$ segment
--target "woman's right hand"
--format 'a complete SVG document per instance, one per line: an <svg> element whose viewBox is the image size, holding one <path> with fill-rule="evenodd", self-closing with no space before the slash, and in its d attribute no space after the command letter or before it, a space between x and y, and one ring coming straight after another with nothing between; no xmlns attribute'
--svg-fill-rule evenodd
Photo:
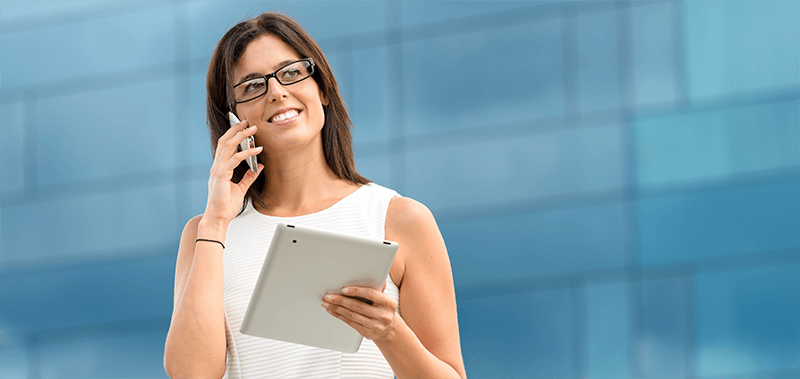
<svg viewBox="0 0 800 379"><path fill-rule="evenodd" d="M203 221L213 223L221 227L227 227L228 223L238 214L241 209L246 192L261 172L264 166L258 163L258 174L248 170L238 184L232 181L234 169L249 156L258 155L264 147L257 147L238 152L238 146L246 137L254 135L257 127L254 125L248 128L248 121L246 120L232 126L218 141L215 157L210 172L208 187L208 197L206 209L203 215Z"/></svg>
<svg viewBox="0 0 800 379"><path fill-rule="evenodd" d="M175 286L173 312L165 346L164 367L170 378L224 377L226 364L226 341L224 303L223 256L226 233L230 222L240 211L246 193L265 166L258 164L257 174L248 169L239 183L232 182L234 170L242 161L261 152L262 148L252 148L238 153L239 143L255 133L256 127L246 128L249 124L245 121L232 126L219 138L208 182L208 200L204 214L189 221L184 229L178 251L175 275ZM196 239L207 239L220 242L223 246L212 243L198 243Z"/></svg>

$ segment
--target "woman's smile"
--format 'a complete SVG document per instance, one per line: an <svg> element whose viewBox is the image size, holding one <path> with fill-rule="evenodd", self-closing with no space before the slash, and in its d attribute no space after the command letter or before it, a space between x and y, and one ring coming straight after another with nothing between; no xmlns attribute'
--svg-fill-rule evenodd
<svg viewBox="0 0 800 379"><path fill-rule="evenodd" d="M269 118L266 122L276 125L283 125L291 123L295 121L299 116L302 112L302 110L291 108L285 108L280 110L274 115Z"/></svg>

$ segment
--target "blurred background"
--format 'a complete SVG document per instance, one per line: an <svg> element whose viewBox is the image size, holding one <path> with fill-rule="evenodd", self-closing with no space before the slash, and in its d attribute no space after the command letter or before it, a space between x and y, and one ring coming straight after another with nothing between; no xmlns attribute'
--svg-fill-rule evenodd
<svg viewBox="0 0 800 379"><path fill-rule="evenodd" d="M172 309L174 269L180 232L188 219L204 211L211 154L205 120L205 75L212 50L223 33L237 22L268 10L280 10L297 19L322 47L332 65L355 124L354 139L358 169L367 178L426 204L435 214L449 250L457 294L463 355L470 378L533 378L800 377L800 2L358 2L166 1L0 1L0 6L0 227L0 377L5 378L164 378L163 348Z"/></svg>

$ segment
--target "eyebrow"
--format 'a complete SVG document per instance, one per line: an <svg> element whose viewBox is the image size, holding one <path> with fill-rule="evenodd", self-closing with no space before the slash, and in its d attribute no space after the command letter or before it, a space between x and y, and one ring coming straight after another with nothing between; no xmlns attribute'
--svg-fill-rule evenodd
<svg viewBox="0 0 800 379"><path fill-rule="evenodd" d="M248 74L241 79L236 82L236 84L238 84L244 82L253 78L264 76L264 74L254 72ZM297 61L293 59L289 59L278 63L275 67L281 68L282 67L292 62L293 62ZM273 72L277 70L277 69L273 71Z"/></svg>

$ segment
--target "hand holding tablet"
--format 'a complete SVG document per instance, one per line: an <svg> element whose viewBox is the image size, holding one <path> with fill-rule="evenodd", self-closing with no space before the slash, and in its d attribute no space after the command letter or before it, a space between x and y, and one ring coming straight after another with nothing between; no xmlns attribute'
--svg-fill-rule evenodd
<svg viewBox="0 0 800 379"><path fill-rule="evenodd" d="M242 323L240 331L244 334L352 353L357 352L363 338L350 323L332 316L358 306L362 302L351 297L360 297L372 301L380 301L379 306L368 306L374 312L370 316L384 316L392 305L383 302L391 300L381 294L396 252L399 246L396 242L370 239L345 235L299 225L281 223L277 227ZM330 294L333 313L329 314L321 304L326 294ZM380 327L380 322L370 324L369 336ZM338 295L343 288L354 289L352 294Z"/></svg>
<svg viewBox="0 0 800 379"><path fill-rule="evenodd" d="M327 294L323 300L323 305L330 314L338 318L354 329L361 335L371 340L375 340L384 336L390 328L395 320L398 304L390 297L382 293L385 286L380 290L364 287L352 286L343 288L341 294Z"/></svg>

